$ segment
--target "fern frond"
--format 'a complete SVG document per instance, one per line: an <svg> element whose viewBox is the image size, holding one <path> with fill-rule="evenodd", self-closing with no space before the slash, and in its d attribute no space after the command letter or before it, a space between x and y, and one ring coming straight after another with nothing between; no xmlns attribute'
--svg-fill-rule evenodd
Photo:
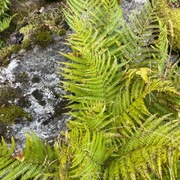
<svg viewBox="0 0 180 180"><path fill-rule="evenodd" d="M173 65L171 61L170 63L170 65L171 66L167 67L167 76L166 78L171 81L173 82L174 86L177 90L178 92L180 89L180 84L179 86L180 78L180 67L178 66L180 59L179 60L177 56L176 59L176 61Z"/></svg>
<svg viewBox="0 0 180 180"><path fill-rule="evenodd" d="M1 0L0 3L0 17L6 10L10 9L8 7L9 4L10 6L10 1L8 0Z"/></svg>
<svg viewBox="0 0 180 180"><path fill-rule="evenodd" d="M119 91L114 99L108 101L109 103L106 111L110 113L112 118L114 116L115 127L119 127L119 131L126 136L132 133L134 128L144 123L146 118L152 114L158 113L160 117L161 116L171 113L173 114L173 118L178 118L178 113L180 109L180 98L179 100L180 94L174 88L172 84L168 81L163 81L150 78L151 71L147 68L140 68L138 69L131 69L124 73L123 77L119 83L119 87L120 87Z"/></svg>
<svg viewBox="0 0 180 180"><path fill-rule="evenodd" d="M84 129L84 125L91 131L101 131L105 130L107 133L108 131L109 124L113 122L109 119L109 114L107 114L106 109L107 111L105 103L103 103L100 101L99 101L94 102L93 100L91 104L89 101L87 105L87 102L83 104L82 102L81 110L79 111L70 112L70 113L73 117L77 119L77 124L75 124L79 126L79 128ZM74 123L76 123L75 121Z"/></svg>
<svg viewBox="0 0 180 180"><path fill-rule="evenodd" d="M120 52L118 45L120 41L120 35L115 31L121 27L119 23L122 18L122 14L120 9L118 6L117 2L113 0L109 1L102 1L98 0L94 1L87 1L83 0L79 1L73 0L71 1L66 1L71 10L65 12L66 18L68 22L71 27L75 32L74 34L70 35L69 42L72 49L81 54L85 55L85 53L88 54L87 50L89 49L91 52L91 48L96 53L97 51L102 49L106 50L108 48L111 55L110 49L115 53ZM108 10L111 9L111 12Z"/></svg>
<svg viewBox="0 0 180 180"><path fill-rule="evenodd" d="M0 22L0 32L1 32L8 28L12 19L15 15L14 16L8 17L3 18Z"/></svg>
<svg viewBox="0 0 180 180"><path fill-rule="evenodd" d="M64 139L56 147L59 157L60 179L76 178L85 179L150 179L157 178L161 179L165 176L172 177L177 177L177 160L179 157L179 122L175 120L178 116L180 105L179 99L180 95L175 89L170 81L166 81L162 74L166 71L167 51L167 30L165 24L158 19L157 12L157 2L153 1L153 8L148 3L142 10L140 16L135 14L135 18L131 20L131 27L124 21L116 3L112 0L106 0L100 1L96 6L94 1L86 1L68 0L70 10L65 12L67 20L75 33L71 35L68 40L69 44L72 48L73 52L69 54L64 54L70 61L62 64L66 65L61 69L66 80L63 84L64 89L73 93L66 97L72 101L69 107L73 110L70 113L75 120L68 122L68 130ZM170 116L166 114L173 114Z"/></svg>
<svg viewBox="0 0 180 180"><path fill-rule="evenodd" d="M76 62L74 63L63 63L69 68L63 68L64 73L62 73L67 80L67 81L63 82L65 89L72 92L77 95L75 96L67 96L74 101L78 102L86 99L87 100L100 100L105 101L114 97L114 96L118 91L119 90L118 86L119 82L120 74L118 71L118 66L116 57L112 58L109 53L110 52L104 51L100 51L102 52L91 54L89 54L89 57L85 58L81 57L83 58L82 62L78 62L79 58L80 57L75 57L72 55L64 55L74 61ZM81 71L78 70L81 69Z"/></svg>
<svg viewBox="0 0 180 180"><path fill-rule="evenodd" d="M102 176L101 172L102 170L102 166L106 161L109 156L112 152L113 150L111 146L110 147L111 141L111 139L106 138L102 132L95 131L93 132L88 129L84 124L84 128L78 128L80 127L78 123L74 122L70 122L68 126L72 131L68 133L68 139L63 143L67 143L68 148L64 149L58 148L59 149L59 153L58 153L60 157L59 161L66 164L60 166L63 167L67 167L66 171L70 172L69 173L69 178L91 179L98 179ZM65 157L69 157L70 158L63 161ZM69 150L65 152L64 150L68 150L67 149Z"/></svg>
<svg viewBox="0 0 180 180"><path fill-rule="evenodd" d="M15 15L9 17L6 13L6 12L9 8L8 6L10 5L10 1L8 0L1 0L0 3L0 32L4 31L6 29L10 26L10 23L12 19ZM0 49L3 45L3 41L0 40Z"/></svg>
<svg viewBox="0 0 180 180"><path fill-rule="evenodd" d="M124 24L122 28L123 29L121 29L117 31L121 34L122 40L122 44L124 44L124 49L122 53L122 57L126 60L127 59L131 60L130 63L132 68L145 67L151 68L155 73L156 76L162 77L165 69L167 58L168 43L167 36L167 32L166 25L158 18L158 14L157 13L159 5L159 1L153 1L153 7L149 4L149 0L141 10L140 14L134 13L132 17L130 17L131 21L130 23L131 29L128 24Z"/></svg>
<svg viewBox="0 0 180 180"><path fill-rule="evenodd" d="M155 116L152 116L141 126L135 130L134 134L128 138L126 140L118 151L114 154L110 160L110 166L105 170L109 171L104 173L106 179L142 179L140 178L148 179L152 179L152 176L161 179L167 175L162 170L167 168L169 174L176 171L172 168L174 168L177 161L173 161L173 158L169 155L171 155L176 159L179 151L178 149L180 141L179 130L178 125L179 127L179 120L165 123L167 116L162 117L157 119ZM169 157L172 161L174 162L169 162ZM168 169L166 165L166 164L169 164Z"/></svg>
<svg viewBox="0 0 180 180"><path fill-rule="evenodd" d="M41 176L42 179L47 178L53 176L58 176L58 173L54 175L54 172L58 172L57 169L57 162L53 164L52 162L58 159L55 153L50 147L47 143L46 147L35 134L30 135L27 135L26 143L26 147L24 151L21 150L16 153L14 153L15 149L15 143L13 137L12 140L11 147L7 149L7 145L3 138L2 137L2 141L0 145L0 176L2 180L17 179L17 178L24 179L32 179L40 178Z"/></svg>

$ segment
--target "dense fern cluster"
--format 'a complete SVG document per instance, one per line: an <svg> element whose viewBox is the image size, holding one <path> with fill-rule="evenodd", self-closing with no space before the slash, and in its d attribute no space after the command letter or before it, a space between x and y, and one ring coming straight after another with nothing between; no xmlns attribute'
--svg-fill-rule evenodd
<svg viewBox="0 0 180 180"><path fill-rule="evenodd" d="M31 178L37 179L58 179L62 180L75 179L94 180L98 179L109 180L118 180L160 179L167 180L180 178L180 123L179 119L180 105L180 93L174 85L173 79L178 78L172 71L176 70L176 66L172 64L168 55L168 42L167 38L168 32L166 26L158 16L158 9L160 1L153 1L151 6L148 2L143 8L140 14L135 14L131 20L130 25L125 22L116 0L67 0L68 7L65 13L66 18L70 26L74 32L69 36L68 42L74 52L68 54L64 54L70 61L65 63L61 71L66 80L63 83L63 87L72 93L66 97L71 101L69 107L73 120L67 124L68 130L62 133L54 145L54 151L48 146L43 147L42 143L34 136L35 141L30 141L31 137L28 136L25 152L23 158L15 158L9 157L12 152L13 147L8 151L4 142L0 147L5 153L0 153L0 158L7 162L5 166L0 166L0 174L3 179L7 179L8 171L4 172L12 165L16 163L12 171L12 177L30 178L29 173L32 173L29 167L34 167L34 174ZM20 166L26 168L18 174L17 171Z"/></svg>
<svg viewBox="0 0 180 180"><path fill-rule="evenodd" d="M49 144L44 145L40 139L33 133L31 135L27 133L26 146L24 150L25 151L19 150L18 152L14 152L15 148L15 142L13 138L12 137L11 147L9 148L3 138L2 139L0 146L0 179L6 180L10 180L17 179L19 178L23 180L32 179L49 179L51 176L55 178L58 173L58 170L57 155L55 151L51 148ZM53 174L53 172L57 172L56 174Z"/></svg>
<svg viewBox="0 0 180 180"><path fill-rule="evenodd" d="M67 2L71 10L65 14L70 26L75 31L69 38L69 43L74 52L65 56L73 61L64 64L67 66L63 70L65 78L64 87L74 94L67 97L72 100L72 115L76 120L69 122L68 126L70 130L68 134L68 142L64 142L69 149L72 155L66 162L71 162L68 171L67 178L92 179L165 179L174 179L179 178L177 167L179 155L179 122L180 94L174 87L172 82L168 80L171 69L168 54L168 41L167 37L168 33L166 26L158 16L158 10L160 1L154 1L151 6L148 2L143 8L140 14L135 14L131 19L130 26L123 19L121 11L115 1L111 0L97 1L80 1L72 0ZM59 153L63 155L63 148Z"/></svg>

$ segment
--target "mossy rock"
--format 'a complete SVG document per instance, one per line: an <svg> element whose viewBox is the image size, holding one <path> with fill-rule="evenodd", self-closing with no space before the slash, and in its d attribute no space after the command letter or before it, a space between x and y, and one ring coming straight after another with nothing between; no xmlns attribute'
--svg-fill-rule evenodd
<svg viewBox="0 0 180 180"><path fill-rule="evenodd" d="M18 97L18 93L17 93L16 89L13 88L9 86L1 88L0 89L0 107L9 105L9 102L11 102Z"/></svg>
<svg viewBox="0 0 180 180"><path fill-rule="evenodd" d="M45 47L53 41L53 39L50 31L46 30L44 30L42 29L44 28L40 29L34 34L34 40L35 44L42 46L40 47Z"/></svg>
<svg viewBox="0 0 180 180"><path fill-rule="evenodd" d="M20 28L19 32L23 34L24 35L24 39L29 39L31 34L35 31L36 31L37 28L36 25L32 24L29 24L25 26L21 28Z"/></svg>
<svg viewBox="0 0 180 180"><path fill-rule="evenodd" d="M20 97L21 95L17 90L11 87L7 86L7 87L0 88L0 124L11 124L15 122L15 121L20 119L21 118L26 118L27 120L31 120L31 118L23 109L18 106L12 104L15 99Z"/></svg>
<svg viewBox="0 0 180 180"><path fill-rule="evenodd" d="M26 49L27 50L31 49L31 40L30 39L26 39L24 40L23 41L21 47L22 49Z"/></svg>
<svg viewBox="0 0 180 180"><path fill-rule="evenodd" d="M0 49L0 65L7 65L9 61L10 56L14 53L20 52L18 51L21 49L21 45L17 44L14 45L12 45L8 47L3 47L5 48Z"/></svg>
<svg viewBox="0 0 180 180"><path fill-rule="evenodd" d="M170 7L166 1L167 0L161 0L159 12L161 18L166 24L168 28L169 33L168 38L169 36L169 41L172 46L172 50L175 51L180 51L180 8L174 8Z"/></svg>
<svg viewBox="0 0 180 180"><path fill-rule="evenodd" d="M24 112L23 109L17 106L13 105L14 106L1 107L0 110L0 123L5 124L11 124L13 123L20 118L26 117L27 119L28 117L27 113Z"/></svg>
<svg viewBox="0 0 180 180"><path fill-rule="evenodd" d="M12 4L10 7L9 14L12 15L17 14L13 19L12 21L16 24L17 24L23 20L25 16L26 17L27 17L29 13L34 11L37 10L43 6L44 6L44 0L29 1L25 0L11 0L11 4Z"/></svg>

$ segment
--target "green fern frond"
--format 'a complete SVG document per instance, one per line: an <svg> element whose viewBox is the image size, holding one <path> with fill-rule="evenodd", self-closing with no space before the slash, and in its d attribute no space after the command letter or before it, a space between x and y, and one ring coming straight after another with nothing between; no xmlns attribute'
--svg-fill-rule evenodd
<svg viewBox="0 0 180 180"><path fill-rule="evenodd" d="M75 61L75 63L69 62L71 63L63 63L69 68L63 68L64 73L62 73L67 80L67 81L63 82L65 89L72 92L77 95L75 96L67 96L74 101L78 102L86 99L87 100L100 100L105 101L108 99L112 99L119 89L118 86L119 82L120 74L118 71L119 66L118 66L116 57L112 58L111 57L109 53L109 52L104 51L100 51L102 52L89 54L89 57L85 58L82 57L82 62L78 62L79 57L75 57L72 55L64 55L67 57L74 61ZM81 69L81 71L78 70Z"/></svg>
<svg viewBox="0 0 180 180"><path fill-rule="evenodd" d="M138 69L132 69L124 73L124 75L119 84L120 89L115 98L109 101L110 102L107 107L107 112L111 113L111 116L115 118L114 122L115 122L116 126L119 126L122 134L131 134L133 129L138 126L143 124L146 118L152 114L158 113L160 117L166 114L173 113L173 118L178 118L178 113L180 109L180 98L179 100L180 94L174 88L172 84L168 81L163 81L150 78L151 71L147 68L140 68Z"/></svg>
<svg viewBox="0 0 180 180"><path fill-rule="evenodd" d="M6 10L7 12L8 8L9 10L8 5L10 5L10 1L8 0L1 0L0 3L0 16L5 13Z"/></svg>
<svg viewBox="0 0 180 180"><path fill-rule="evenodd" d="M167 175L162 170L167 168L169 173L170 174L175 172L174 168L177 161L173 161L173 160L179 152L178 147L179 149L180 138L179 134L180 132L178 127L179 125L179 120L165 123L168 116L165 116L157 119L156 116L152 116L141 126L135 130L134 134L126 139L122 146L118 150L109 160L110 166L104 171L109 171L104 173L106 179L142 179L140 178L146 179L150 179L154 176L159 179L163 179ZM170 158L172 162L168 162ZM166 164L169 164L168 169ZM174 174L175 178L178 176ZM172 155L173 157L169 156Z"/></svg>
<svg viewBox="0 0 180 180"><path fill-rule="evenodd" d="M13 138L12 137L12 142L10 148L8 148L6 143L2 137L2 141L0 145L0 176L2 180L17 179L17 178L22 179L34 179L38 178L47 179L51 176L55 178L58 174L57 161L57 156L53 150L52 150L48 144L45 146L37 136L33 133L31 136L27 134L26 145L25 150L20 150L16 153L14 153L15 149L15 143Z"/></svg>
<svg viewBox="0 0 180 180"><path fill-rule="evenodd" d="M124 48L122 54L123 59L125 60L129 59L132 68L145 67L151 68L154 72L155 69L155 75L161 77L163 74L165 69L167 57L168 42L167 37L167 30L165 25L158 17L157 13L159 5L159 1L153 1L153 7L149 4L149 0L143 7L140 12L140 14L134 13L132 17L130 17L131 22L130 23L131 29L128 24L123 24L122 29L118 30L119 34L121 34L122 40L121 38L121 42L124 46Z"/></svg>
<svg viewBox="0 0 180 180"><path fill-rule="evenodd" d="M0 3L0 32L4 31L6 29L10 26L10 23L12 19L15 15L9 17L6 13L7 10L9 10L10 1L8 0L1 0ZM0 40L0 48L3 46L3 42L4 41Z"/></svg>
<svg viewBox="0 0 180 180"><path fill-rule="evenodd" d="M110 146L111 142L111 139L104 136L104 133L96 131L92 132L84 125L84 127L83 128L79 128L79 124L75 122L70 122L69 127L72 131L68 133L68 137L66 141L63 143L68 143L67 148L63 148L61 149L59 145L57 146L59 151L58 155L59 153L60 159L59 157L60 164L62 163L61 167L67 167L66 171L68 171L69 172L68 177L74 179L74 178L87 179L98 179L102 176L101 172L102 172L103 165L106 161L107 159L114 149ZM62 178L62 174L60 179L64 179L66 178ZM64 152L64 150L68 150L69 151ZM66 159L65 158L69 157L69 159L64 160Z"/></svg>
<svg viewBox="0 0 180 180"><path fill-rule="evenodd" d="M0 22L0 32L1 32L8 28L12 19L15 15L14 16L8 17L3 18Z"/></svg>
<svg viewBox="0 0 180 180"><path fill-rule="evenodd" d="M142 10L140 15L134 15L130 26L122 19L122 15L116 3L111 0L103 0L97 5L93 6L94 1L84 1L68 0L70 11L66 13L66 18L74 32L68 39L69 45L72 47L73 53L64 55L71 61L64 63L65 67L61 69L66 80L63 87L73 93L67 97L73 102L70 106L72 110L71 113L74 119L67 124L69 131L65 136L65 140L57 146L59 157L60 165L61 179L75 178L88 179L153 179L169 177L177 177L177 172L179 153L179 122L175 120L178 116L179 108L179 100L180 94L174 88L172 83L165 78L163 74L166 70L168 41L167 40L167 30L165 24L159 20L157 11L159 2L153 1L153 6L146 4ZM106 155L106 159L99 155L100 151Z"/></svg>
<svg viewBox="0 0 180 180"><path fill-rule="evenodd" d="M120 9L118 6L117 2L113 0L109 1L102 1L98 0L94 1L86 1L82 0L80 1L74 0L72 1L67 1L68 6L69 6L71 11L65 12L66 18L70 26L75 32L74 34L70 35L69 41L70 45L74 51L82 54L86 56L85 53L88 54L87 50L91 51L92 49L95 53L100 50L104 49L105 51L108 47L109 52L113 54L113 53L120 54L120 50L118 46L120 37L116 30L122 26L118 23L122 18L122 14ZM111 9L111 12L108 10Z"/></svg>
<svg viewBox="0 0 180 180"><path fill-rule="evenodd" d="M109 120L109 115L106 111L107 109L105 103L104 104L100 101L96 101L96 104L93 100L92 103L88 102L88 105L86 101L86 103L82 104L81 109L81 111L77 111L71 112L70 113L73 117L77 119L77 122L74 122L75 124L79 126L79 128L84 129L84 125L91 131L101 131L106 130L107 133L108 129L109 126L111 122L112 123L110 119Z"/></svg>
<svg viewBox="0 0 180 180"><path fill-rule="evenodd" d="M167 66L166 73L167 74L166 79L167 79L173 82L173 83L175 87L179 92L180 88L180 84L179 86L180 78L180 66L179 68L178 64L180 60L180 58L179 60L177 56L175 63L169 62L169 66Z"/></svg>

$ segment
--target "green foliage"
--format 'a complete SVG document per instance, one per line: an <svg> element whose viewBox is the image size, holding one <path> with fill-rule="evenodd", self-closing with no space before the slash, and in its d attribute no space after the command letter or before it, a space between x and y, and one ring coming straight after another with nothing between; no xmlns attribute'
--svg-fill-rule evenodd
<svg viewBox="0 0 180 180"><path fill-rule="evenodd" d="M21 46L22 49L26 49L27 50L31 48L31 40L29 39L25 39L27 40L24 40Z"/></svg>
<svg viewBox="0 0 180 180"><path fill-rule="evenodd" d="M65 78L63 85L64 89L70 92L66 97L70 100L69 109L73 119L67 123L68 130L62 133L55 144L55 150L46 151L46 148L34 134L27 137L25 152L23 158L14 158L12 163L16 162L13 168L12 172L14 179L17 175L24 178L24 173L29 172L29 166L39 167L41 171L35 170L34 179L43 178L48 178L64 180L68 179L79 179L86 180L93 179L114 180L165 179L180 179L180 161L180 123L179 119L180 105L180 93L174 85L176 80L179 77L172 72L175 67L168 56L168 31L165 23L160 20L158 10L160 1L153 1L152 6L148 3L144 6L139 14L134 14L134 18L131 18L130 25L125 22L118 4L116 0L93 0L89 1L81 0L67 0L67 7L65 14L67 20L73 32L68 38L68 43L71 47L73 52L68 54L63 54L69 59L61 69L61 73ZM9 164L0 170L0 175L8 176L5 172L10 166L9 159L4 160ZM0 148L7 149L3 143ZM15 173L21 168L20 174ZM49 154L52 154L53 160Z"/></svg>
<svg viewBox="0 0 180 180"><path fill-rule="evenodd" d="M6 12L9 8L8 9L8 5L10 5L10 1L8 0L0 0L0 32L1 32L8 28L13 17L14 16L9 17L6 13ZM2 41L0 41L0 49L2 45Z"/></svg>
<svg viewBox="0 0 180 180"><path fill-rule="evenodd" d="M0 178L3 180L7 180L11 179L12 180L19 179L23 180L32 179L48 179L52 176L56 177L56 174L53 173L57 171L58 166L56 161L53 160L57 159L55 152L56 151L53 151L49 144L44 145L40 139L33 133L31 135L27 135L26 143L26 147L24 151L20 150L16 153L14 153L15 149L15 143L13 137L12 139L11 146L9 149L3 138L2 138L0 146ZM51 170L48 168L51 167Z"/></svg>
<svg viewBox="0 0 180 180"><path fill-rule="evenodd" d="M160 0L161 2L161 4L159 6L159 11L161 15L160 16L166 24L168 27L168 36L169 42L172 47L171 48L175 51L180 51L180 45L179 41L180 37L180 20L179 22L180 16L180 8L173 8L168 5L166 1L167 0ZM176 1L175 1L177 4L180 3L180 2ZM163 19L161 16L163 13Z"/></svg>
<svg viewBox="0 0 180 180"><path fill-rule="evenodd" d="M0 3L0 15L3 15L5 12L6 11L8 10L8 6L10 3L10 1L8 0L1 0Z"/></svg>
<svg viewBox="0 0 180 180"><path fill-rule="evenodd" d="M180 94L174 87L172 82L168 80L171 67L166 67L169 65L168 50L168 31L165 24L158 17L158 10L160 2L154 1L153 6L146 4L142 9L140 14L134 14L130 26L123 20L120 9L114 0L110 0L85 2L83 1L70 0L67 2L70 9L66 14L66 18L70 26L75 32L69 36L68 41L74 52L64 55L72 61L66 63L64 68L61 69L66 80L64 83L64 88L73 94L66 96L73 102L69 105L72 109L71 113L75 120L68 123L69 132L65 132L65 140L61 140L58 147L61 174L60 179L172 179L179 179L178 169L180 137L179 122L180 98Z"/></svg>

